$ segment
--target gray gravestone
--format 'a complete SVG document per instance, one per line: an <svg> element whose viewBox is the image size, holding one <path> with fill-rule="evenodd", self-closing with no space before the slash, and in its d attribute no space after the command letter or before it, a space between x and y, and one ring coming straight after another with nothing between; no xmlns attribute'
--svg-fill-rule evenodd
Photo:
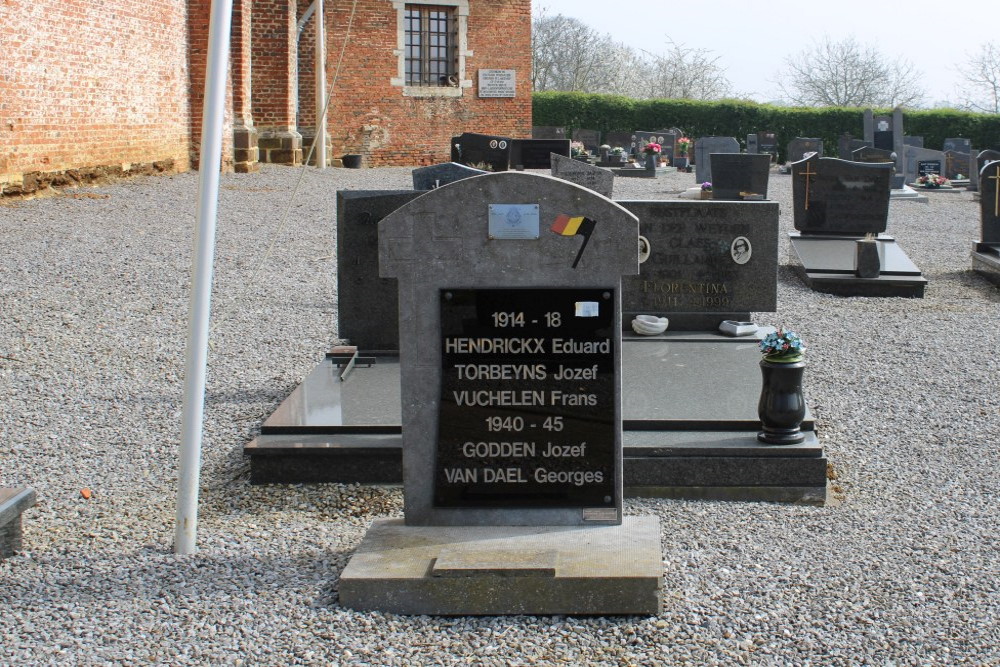
<svg viewBox="0 0 1000 667"><path fill-rule="evenodd" d="M772 132L757 132L757 142L758 152L764 154L768 154L772 156L772 161L778 160L779 148L776 133Z"/></svg>
<svg viewBox="0 0 1000 667"><path fill-rule="evenodd" d="M865 164L814 155L792 164L794 228L804 233L842 234L851 235L878 234L886 230L889 203L891 164Z"/></svg>
<svg viewBox="0 0 1000 667"><path fill-rule="evenodd" d="M935 162L939 165L937 173L941 173L945 164L945 156L943 152L919 147L908 146L904 148L903 173L906 183L912 183L921 175L920 171L921 163L924 163L925 172L930 165L930 163Z"/></svg>
<svg viewBox="0 0 1000 667"><path fill-rule="evenodd" d="M697 139L694 144L694 153L696 177L697 183L712 182L711 161L711 153L740 153L740 146L738 141L733 137L710 136Z"/></svg>
<svg viewBox="0 0 1000 667"><path fill-rule="evenodd" d="M606 169L554 154L551 157L551 176L583 186L610 199L613 192L614 174Z"/></svg>
<svg viewBox="0 0 1000 667"><path fill-rule="evenodd" d="M771 158L769 153L753 154L725 153L718 153L710 155L713 187L712 200L731 200L766 199Z"/></svg>
<svg viewBox="0 0 1000 667"><path fill-rule="evenodd" d="M903 142L904 146L911 146L923 148L924 146L924 138L921 136L903 136Z"/></svg>
<svg viewBox="0 0 1000 667"><path fill-rule="evenodd" d="M567 135L564 127L554 126L534 126L532 129L532 139L554 139L558 140L569 139Z"/></svg>
<svg viewBox="0 0 1000 667"><path fill-rule="evenodd" d="M640 266L640 276L623 279L623 307L626 321L637 314L652 314L670 317L670 330L715 330L721 321L728 319L746 320L751 312L775 311L777 303L778 205L774 202L729 202L676 200L672 201L621 201L621 205L638 216L641 235L648 243L649 257Z"/></svg>
<svg viewBox="0 0 1000 667"><path fill-rule="evenodd" d="M863 113L863 140L869 145L874 145L874 117L872 109L866 109Z"/></svg>
<svg viewBox="0 0 1000 667"><path fill-rule="evenodd" d="M494 172L507 171L510 166L510 159L511 139L506 137L473 133L465 133L451 139L451 161L481 169Z"/></svg>
<svg viewBox="0 0 1000 667"><path fill-rule="evenodd" d="M822 139L797 137L788 143L786 153L786 162L790 163L799 161L803 159L807 153L816 153L821 157L823 154L823 143Z"/></svg>
<svg viewBox="0 0 1000 667"><path fill-rule="evenodd" d="M600 141L601 135L599 131L590 129L577 128L573 130L572 137L573 141L581 142L587 151L595 155L601 143Z"/></svg>
<svg viewBox="0 0 1000 667"><path fill-rule="evenodd" d="M845 160L853 160L852 152L856 149L852 147L853 136L849 133L843 133L838 139L838 158Z"/></svg>
<svg viewBox="0 0 1000 667"><path fill-rule="evenodd" d="M662 561L658 520L651 517L622 517L621 382L620 288L622 275L637 273L638 221L617 204L586 190L550 177L514 172L464 180L421 196L387 217L379 225L380 271L400 284L400 374L405 518L375 521L340 577L340 603L346 607L414 614L655 614L661 609Z"/></svg>
<svg viewBox="0 0 1000 667"><path fill-rule="evenodd" d="M955 138L951 137L944 140L942 150L944 152L952 151L958 153L970 154L972 150L971 140L966 138Z"/></svg>
<svg viewBox="0 0 1000 667"><path fill-rule="evenodd" d="M511 143L510 158L511 165L525 169L547 169L551 167L550 154L556 154L569 157L571 153L571 142L567 139L513 139Z"/></svg>
<svg viewBox="0 0 1000 667"><path fill-rule="evenodd" d="M759 154L757 135L756 133L751 133L746 136L746 152L749 154Z"/></svg>
<svg viewBox="0 0 1000 667"><path fill-rule="evenodd" d="M465 165L453 162L448 162L417 168L412 171L413 186L414 190L424 191L429 190L466 178L487 173L482 170L474 169Z"/></svg>
<svg viewBox="0 0 1000 667"><path fill-rule="evenodd" d="M399 350L398 325L398 287L394 279L378 277L378 222L404 204L423 194L418 191L356 191L342 190L337 192L337 264L338 334L363 350Z"/></svg>

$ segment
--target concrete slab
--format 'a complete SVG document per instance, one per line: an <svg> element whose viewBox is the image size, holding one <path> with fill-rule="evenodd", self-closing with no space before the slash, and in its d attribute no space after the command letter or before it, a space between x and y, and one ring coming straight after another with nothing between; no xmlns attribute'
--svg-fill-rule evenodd
<svg viewBox="0 0 1000 667"><path fill-rule="evenodd" d="M1000 285L1000 248L987 244L977 243L971 253L972 267L975 272L995 284Z"/></svg>
<svg viewBox="0 0 1000 667"><path fill-rule="evenodd" d="M624 517L622 524L578 527L438 526L405 526L402 519L376 520L339 579L340 605L351 609L404 614L450 615L564 614L585 615L652 615L661 612L663 575L659 522L655 516Z"/></svg>
<svg viewBox="0 0 1000 667"><path fill-rule="evenodd" d="M34 506L36 499L35 491L29 488L0 488L0 560L11 556L22 547L22 523L21 516L24 510Z"/></svg>

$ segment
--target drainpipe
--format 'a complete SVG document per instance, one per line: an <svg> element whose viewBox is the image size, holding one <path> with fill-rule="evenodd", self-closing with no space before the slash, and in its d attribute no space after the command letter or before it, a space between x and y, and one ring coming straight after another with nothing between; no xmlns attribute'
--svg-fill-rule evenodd
<svg viewBox="0 0 1000 667"><path fill-rule="evenodd" d="M313 151L315 158L315 164L321 169L325 169L327 164L325 139L326 131L325 104L326 97L325 54L324 0L314 0L313 5L316 9L315 70L315 80L316 98L315 102L316 128Z"/></svg>

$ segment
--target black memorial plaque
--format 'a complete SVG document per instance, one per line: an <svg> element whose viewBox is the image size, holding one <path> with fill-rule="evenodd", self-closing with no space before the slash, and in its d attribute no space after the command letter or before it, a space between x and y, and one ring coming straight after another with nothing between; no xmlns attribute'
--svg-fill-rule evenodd
<svg viewBox="0 0 1000 667"><path fill-rule="evenodd" d="M933 173L933 174L942 175L942 164L941 160L924 160L922 161L918 161L918 176L922 176Z"/></svg>
<svg viewBox="0 0 1000 667"><path fill-rule="evenodd" d="M615 289L454 289L441 291L442 378L433 503L436 507L509 508L615 508L616 446L617 420L615 406Z"/></svg>

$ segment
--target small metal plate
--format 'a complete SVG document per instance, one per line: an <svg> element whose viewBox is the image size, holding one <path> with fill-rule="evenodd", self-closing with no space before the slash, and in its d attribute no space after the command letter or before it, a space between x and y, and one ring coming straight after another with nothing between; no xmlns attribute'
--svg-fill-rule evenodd
<svg viewBox="0 0 1000 667"><path fill-rule="evenodd" d="M488 204L489 239L539 239L539 204Z"/></svg>

